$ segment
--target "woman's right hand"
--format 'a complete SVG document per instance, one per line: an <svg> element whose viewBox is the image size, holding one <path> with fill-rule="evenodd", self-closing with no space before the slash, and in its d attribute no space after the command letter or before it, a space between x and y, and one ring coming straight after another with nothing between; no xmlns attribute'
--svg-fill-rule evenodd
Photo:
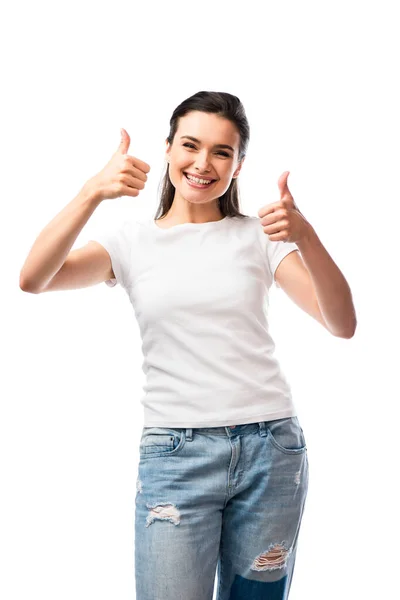
<svg viewBox="0 0 400 600"><path fill-rule="evenodd" d="M144 188L147 177L146 173L150 172L150 166L146 163L137 158L127 154L130 143L130 137L125 129L121 129L122 138L119 147L105 167L96 175L89 180L86 185L99 200L114 199L123 196L138 196L140 191Z"/></svg>

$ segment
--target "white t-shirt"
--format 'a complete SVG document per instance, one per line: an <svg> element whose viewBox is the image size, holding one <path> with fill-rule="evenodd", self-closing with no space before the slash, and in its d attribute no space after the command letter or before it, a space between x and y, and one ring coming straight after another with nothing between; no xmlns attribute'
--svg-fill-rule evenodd
<svg viewBox="0 0 400 600"><path fill-rule="evenodd" d="M130 298L138 323L142 340L143 363L142 368L146 376L141 402L144 408L144 427L212 427L250 423L296 415L289 385L274 354L275 345L269 333L267 316L268 290L274 282L274 272L283 258L299 248L294 243L272 242L264 232L259 217L226 217L219 221L198 224L186 223L173 226L167 229L159 227L151 217L138 220L128 219L112 230L99 233L95 239L109 252L115 277L105 282L108 286L122 285Z"/></svg>

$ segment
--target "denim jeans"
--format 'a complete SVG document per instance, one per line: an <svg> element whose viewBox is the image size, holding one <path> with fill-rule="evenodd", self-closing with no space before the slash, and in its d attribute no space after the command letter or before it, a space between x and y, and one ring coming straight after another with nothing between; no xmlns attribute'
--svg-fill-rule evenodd
<svg viewBox="0 0 400 600"><path fill-rule="evenodd" d="M232 426L195 428L144 427L140 441L135 516L135 558L136 600L212 600L216 574L217 578L217 600L279 600L288 598L294 567L298 538L308 487L308 461L305 437L296 415L275 420Z"/></svg>

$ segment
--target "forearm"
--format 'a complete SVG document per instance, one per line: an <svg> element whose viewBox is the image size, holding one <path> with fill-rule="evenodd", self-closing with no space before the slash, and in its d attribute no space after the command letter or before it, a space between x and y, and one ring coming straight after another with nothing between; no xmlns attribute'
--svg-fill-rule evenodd
<svg viewBox="0 0 400 600"><path fill-rule="evenodd" d="M86 183L77 196L58 213L45 227L36 239L20 272L20 288L29 291L35 291L46 285L59 270L63 264L79 234L96 208L101 201Z"/></svg>
<svg viewBox="0 0 400 600"><path fill-rule="evenodd" d="M350 288L345 278L319 239L314 229L310 226L308 235L298 241L297 245L314 284L320 310L330 330L334 335L347 338L353 336L357 325L355 309Z"/></svg>

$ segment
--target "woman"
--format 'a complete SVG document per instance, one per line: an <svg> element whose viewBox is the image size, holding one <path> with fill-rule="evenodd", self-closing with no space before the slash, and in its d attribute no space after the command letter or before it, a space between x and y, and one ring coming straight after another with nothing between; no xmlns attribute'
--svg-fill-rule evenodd
<svg viewBox="0 0 400 600"><path fill-rule="evenodd" d="M264 305L274 280L296 303L335 336L351 338L356 326L354 307L347 282L296 205L287 185L288 171L279 178L280 201L261 207L257 218L240 214L237 179L244 161L249 140L249 126L241 101L232 94L202 91L181 102L172 115L166 146L166 167L157 219L127 220L116 230L97 236L82 248L69 252L77 236L100 202L125 195L137 196L144 187L150 165L127 154L131 138L123 129L120 147L103 170L87 182L75 199L48 224L36 241L21 272L21 288L34 293L83 287L104 281L108 286L123 285L133 305L142 337L146 382L142 401L145 419L140 443L135 516L135 556L137 600L212 600L216 570L218 574L218 600L254 598L288 599L300 528L308 486L308 463L306 441L293 404L290 388L275 357Z"/></svg>

